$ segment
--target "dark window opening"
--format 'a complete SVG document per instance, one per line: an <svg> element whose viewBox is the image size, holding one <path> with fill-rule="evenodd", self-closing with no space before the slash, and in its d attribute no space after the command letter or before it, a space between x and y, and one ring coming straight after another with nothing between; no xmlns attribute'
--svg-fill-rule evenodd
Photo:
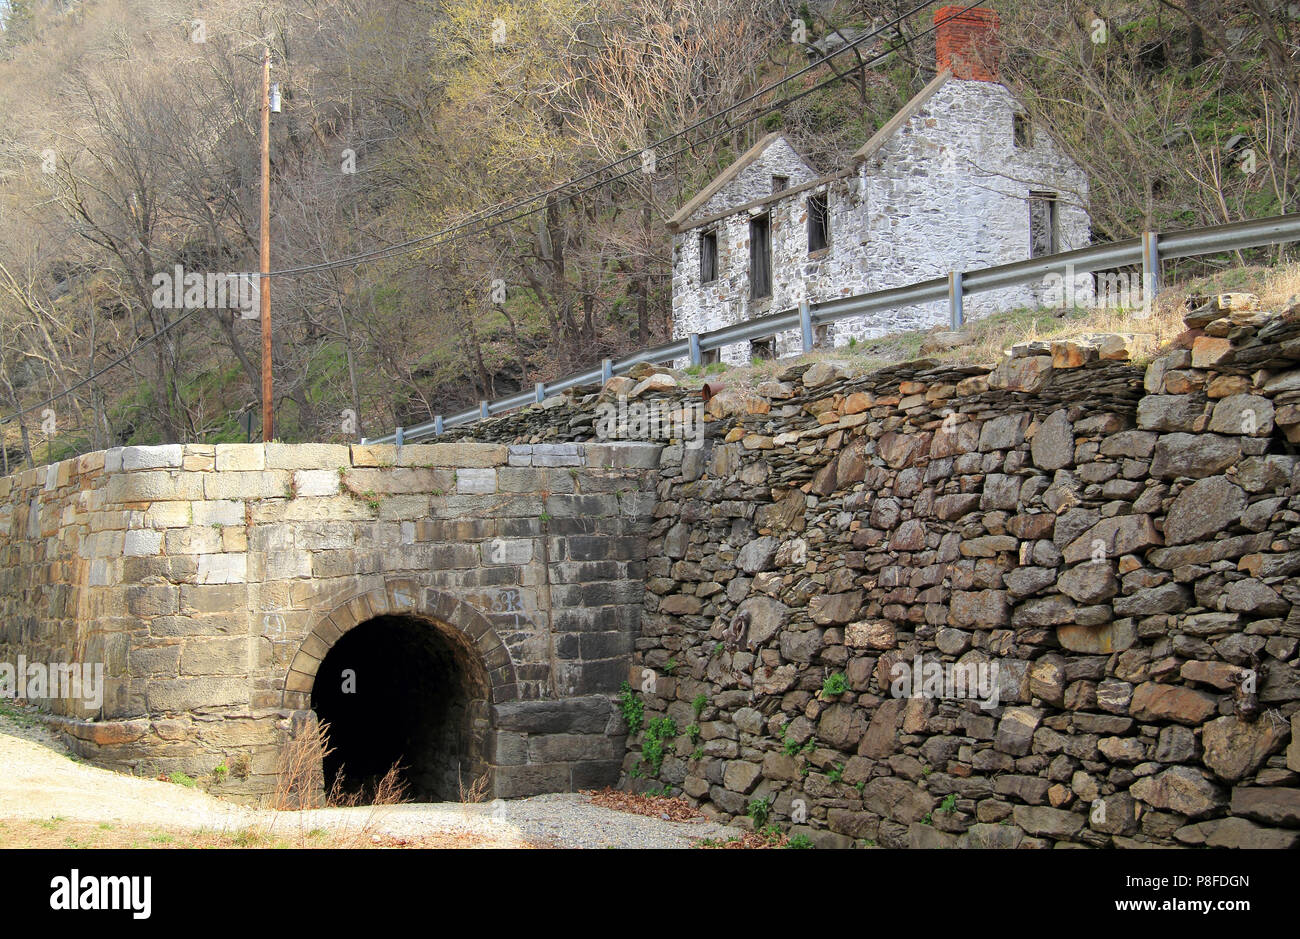
<svg viewBox="0 0 1300 939"><path fill-rule="evenodd" d="M770 215L765 214L750 219L750 274L751 298L755 299L769 297L771 293Z"/></svg>
<svg viewBox="0 0 1300 939"><path fill-rule="evenodd" d="M769 337L769 338L757 340L751 340L750 345L752 359L761 360L770 360L775 358L775 337Z"/></svg>
<svg viewBox="0 0 1300 939"><path fill-rule="evenodd" d="M320 663L310 703L325 728L331 752L324 759L324 785L327 792L336 784L343 793L368 793L395 764L411 798L424 801L457 801L462 783L468 789L487 769L483 745L487 732L487 675L477 654L460 633L428 620L405 616L381 616L359 624L337 641Z"/></svg>
<svg viewBox="0 0 1300 939"><path fill-rule="evenodd" d="M825 249L829 243L829 215L827 194L817 194L808 196L808 249L809 253Z"/></svg>
<svg viewBox="0 0 1300 939"><path fill-rule="evenodd" d="M789 177L782 175L773 175L771 178L772 185L771 189L772 193L781 192L788 188L789 182Z"/></svg>
<svg viewBox="0 0 1300 939"><path fill-rule="evenodd" d="M1013 136L1015 146L1019 148L1033 148L1033 130L1032 125L1027 115L1017 112L1013 117Z"/></svg>
<svg viewBox="0 0 1300 939"><path fill-rule="evenodd" d="M1059 253L1058 238L1057 197L1055 193L1031 192L1029 198L1030 257L1038 257Z"/></svg>
<svg viewBox="0 0 1300 939"><path fill-rule="evenodd" d="M700 283L707 283L716 279L718 254L716 231L708 231L701 234L700 239Z"/></svg>
<svg viewBox="0 0 1300 939"><path fill-rule="evenodd" d="M713 349L711 350L702 350L700 356L701 364L705 366L720 363L720 349Z"/></svg>

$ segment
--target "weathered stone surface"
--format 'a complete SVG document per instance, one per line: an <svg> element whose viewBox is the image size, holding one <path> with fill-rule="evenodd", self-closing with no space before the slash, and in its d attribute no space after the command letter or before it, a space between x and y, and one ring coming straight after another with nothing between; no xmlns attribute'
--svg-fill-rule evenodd
<svg viewBox="0 0 1300 939"><path fill-rule="evenodd" d="M1097 626L1063 625L1057 627L1056 634L1061 646L1071 651L1086 654L1106 654L1122 652L1133 646L1137 639L1136 632L1131 624L1131 619L1117 622L1109 622Z"/></svg>
<svg viewBox="0 0 1300 939"><path fill-rule="evenodd" d="M783 603L769 597L755 596L743 601L738 610L738 614L748 618L749 624L746 636L746 645L751 650L756 649L777 634L787 621L790 611Z"/></svg>
<svg viewBox="0 0 1300 939"><path fill-rule="evenodd" d="M809 609L812 620L821 625L845 624L854 619L861 609L863 598L861 591L848 591L848 592L812 597L809 602Z"/></svg>
<svg viewBox="0 0 1300 939"><path fill-rule="evenodd" d="M1163 478L1186 477L1197 479L1219 474L1240 460L1242 451L1239 439L1220 435L1174 433L1161 436L1154 449L1151 471L1154 476Z"/></svg>
<svg viewBox="0 0 1300 939"><path fill-rule="evenodd" d="M1220 531L1226 531L1239 522L1247 503L1246 493L1224 476L1210 476L1196 481L1181 491L1169 511L1164 528L1165 539L1169 545L1188 544L1205 539Z"/></svg>
<svg viewBox="0 0 1300 939"><path fill-rule="evenodd" d="M1295 848L1300 842L1300 832L1264 828L1245 819L1231 817L1209 820L1180 828L1174 833L1174 837L1183 844L1219 848L1287 850Z"/></svg>
<svg viewBox="0 0 1300 939"><path fill-rule="evenodd" d="M1145 682L1135 687L1130 707L1132 715L1139 720L1173 721L1189 725L1200 725L1217 711L1217 699L1207 693L1174 685L1164 685L1153 682Z"/></svg>
<svg viewBox="0 0 1300 939"><path fill-rule="evenodd" d="M1083 827L1087 817L1082 814L1044 806L1034 806L1016 805L1013 811L1015 824L1031 835L1065 839L1073 838Z"/></svg>
<svg viewBox="0 0 1300 939"><path fill-rule="evenodd" d="M1237 787L1232 792L1230 810L1233 815L1244 816L1265 824L1300 829L1300 789L1276 787Z"/></svg>
<svg viewBox="0 0 1300 939"><path fill-rule="evenodd" d="M1098 557L1105 559L1116 558L1122 555L1135 553L1144 548L1162 543L1162 539L1150 516L1144 515L1128 515L1102 519L1066 546L1062 552L1065 562L1072 564Z"/></svg>
<svg viewBox="0 0 1300 939"><path fill-rule="evenodd" d="M1073 464L1074 450L1073 427L1065 410L1061 409L1052 413L1040 426L1033 439L1031 451L1034 462L1040 468L1046 470L1056 470Z"/></svg>
<svg viewBox="0 0 1300 939"><path fill-rule="evenodd" d="M747 543L737 555L736 566L746 573L751 574L772 569L774 563L776 552L780 544L777 538L770 536L763 536Z"/></svg>
<svg viewBox="0 0 1300 939"><path fill-rule="evenodd" d="M859 744L858 751L860 755L877 759L887 759L898 747L896 736L901 723L903 710L906 705L906 700L889 698L882 702L871 717L868 727Z"/></svg>
<svg viewBox="0 0 1300 939"><path fill-rule="evenodd" d="M1167 809L1195 819L1204 816L1225 806L1228 800L1225 792L1195 768L1187 766L1173 766L1155 775L1138 779L1131 785L1129 792L1136 799L1158 809Z"/></svg>
<svg viewBox="0 0 1300 939"><path fill-rule="evenodd" d="M817 739L839 750L850 751L857 747L867 727L866 717L862 709L838 703L829 707L822 713L817 726Z"/></svg>
<svg viewBox="0 0 1300 939"><path fill-rule="evenodd" d="M1089 561L1067 569L1058 580L1058 588L1077 602L1085 604L1093 604L1100 603L1111 598L1118 592L1119 586L1110 563Z"/></svg>
<svg viewBox="0 0 1300 939"><path fill-rule="evenodd" d="M1246 722L1235 716L1223 716L1205 725L1202 733L1203 761L1219 778L1228 782L1237 782L1254 772L1268 756L1280 749L1290 736L1286 725L1263 719L1253 722Z"/></svg>
<svg viewBox="0 0 1300 939"><path fill-rule="evenodd" d="M1021 707L1007 708L998 726L994 746L1000 751L1015 756L1022 756L1028 754L1032 745L1033 737L1043 714L1042 709Z"/></svg>

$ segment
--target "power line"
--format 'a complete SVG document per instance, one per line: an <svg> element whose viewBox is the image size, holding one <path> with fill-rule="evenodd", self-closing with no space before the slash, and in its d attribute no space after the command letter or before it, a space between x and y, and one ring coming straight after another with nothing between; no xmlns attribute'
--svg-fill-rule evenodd
<svg viewBox="0 0 1300 939"><path fill-rule="evenodd" d="M387 259L410 251L435 239L433 247L490 231L543 210L545 205L535 207L506 218L493 217L553 195L561 195L560 202L566 202L640 172L637 166L577 191L564 193L565 189L640 156L643 151L634 152L549 189L494 210L485 210L468 219L442 230L369 252L307 266L270 272L267 276L290 276ZM657 141L647 149L653 149L678 138L799 77L933 4L937 0L925 0L907 12L844 45L813 63L725 108ZM73 393L94 381L199 312L195 308L139 342L129 350L69 388L50 396L43 401L0 419L1 426ZM800 92L755 110L736 123L742 126L844 79L845 75L836 74ZM965 7L952 13L894 47L873 56L860 64L860 69L870 66L936 30L939 26L977 6L983 0L976 0ZM665 159L672 159L700 145L734 130L733 126L727 126L666 155ZM480 228L465 232L457 238L446 237L487 219L494 219Z"/></svg>
<svg viewBox="0 0 1300 939"><path fill-rule="evenodd" d="M185 313L144 339L109 363L63 391L49 396L45 400L0 419L1 426L34 411L48 406L58 399L71 394L94 381L106 372L116 367L141 350L164 336L174 328L199 312L201 308L196 308Z"/></svg>
<svg viewBox="0 0 1300 939"><path fill-rule="evenodd" d="M829 62L834 58L877 36L923 9L934 4L938 0L923 0L913 8L791 74L774 82L738 101L650 144L646 148L631 152L608 163L585 172L574 178L501 207L478 212L453 226L391 245L343 258L298 267L272 271L269 276L291 276L392 257L392 253L415 247L498 215L549 197L631 160L639 160L642 153L660 147L726 115L777 88ZM902 42L904 46L932 31L939 23ZM599 185L605 185L636 172L635 168L604 181ZM746 123L773 109L769 107L738 122ZM978 3L972 3L966 8L945 18L944 22L974 7ZM863 63L862 67L871 64L882 56L877 56ZM841 81L844 76L836 75L830 81ZM716 134L695 143L697 144L712 139ZM680 150L670 156L684 152Z"/></svg>

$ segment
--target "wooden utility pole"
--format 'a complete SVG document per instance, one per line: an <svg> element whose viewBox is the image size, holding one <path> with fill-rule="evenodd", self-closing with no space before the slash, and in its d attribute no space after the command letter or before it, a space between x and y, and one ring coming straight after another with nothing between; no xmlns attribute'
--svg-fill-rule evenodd
<svg viewBox="0 0 1300 939"><path fill-rule="evenodd" d="M261 183L260 216L260 312L262 347L262 418L263 442L270 442L273 438L272 353L270 307L270 203L269 195L270 183L270 74L271 60L269 47L264 49L261 115Z"/></svg>

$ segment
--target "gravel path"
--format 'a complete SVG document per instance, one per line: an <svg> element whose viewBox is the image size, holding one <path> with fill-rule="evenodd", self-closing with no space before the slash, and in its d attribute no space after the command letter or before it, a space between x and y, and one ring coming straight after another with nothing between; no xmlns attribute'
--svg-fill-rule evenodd
<svg viewBox="0 0 1300 939"><path fill-rule="evenodd" d="M461 833L486 846L529 846L575 848L686 848L700 838L727 839L740 831L708 821L673 822L592 805L581 794L556 794L470 805L458 803L427 803L285 812L255 809L220 800L204 792L161 781L133 777L77 762L44 726L28 718L0 713L0 819L35 820L55 818L162 829L232 832L252 828L283 835L323 829L345 838L381 840L381 836L413 840L450 833Z"/></svg>

